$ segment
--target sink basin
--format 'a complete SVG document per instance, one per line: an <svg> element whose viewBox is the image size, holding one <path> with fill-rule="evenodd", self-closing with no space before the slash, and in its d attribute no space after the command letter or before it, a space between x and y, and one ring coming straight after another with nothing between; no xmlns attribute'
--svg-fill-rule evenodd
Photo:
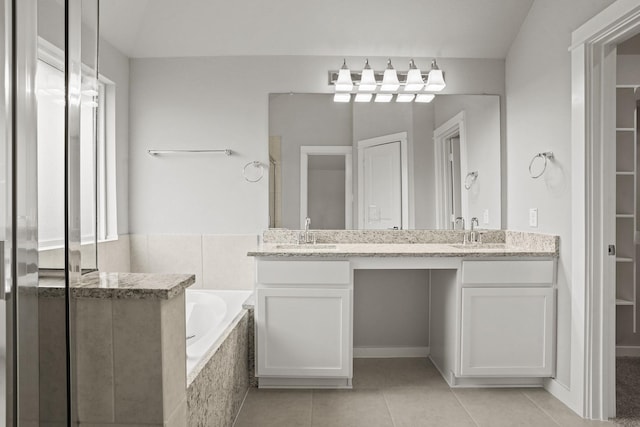
<svg viewBox="0 0 640 427"><path fill-rule="evenodd" d="M335 244L278 244L274 246L276 249L289 250L295 249L300 250L333 250L338 248Z"/></svg>
<svg viewBox="0 0 640 427"><path fill-rule="evenodd" d="M459 249L506 249L506 243L476 243L474 244L452 244L448 246L450 246Z"/></svg>

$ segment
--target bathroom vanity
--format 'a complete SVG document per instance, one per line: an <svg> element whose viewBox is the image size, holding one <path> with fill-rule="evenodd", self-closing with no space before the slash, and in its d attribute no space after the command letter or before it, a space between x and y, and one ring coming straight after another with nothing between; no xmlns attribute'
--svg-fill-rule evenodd
<svg viewBox="0 0 640 427"><path fill-rule="evenodd" d="M555 375L555 284L558 241L556 236L498 231L485 233L483 244L461 245L462 233L453 231L361 231L317 232L317 245L297 245L291 241L295 233L284 231L268 231L260 248L248 255L256 257L256 371L260 387L350 388L352 383L353 331L353 293L354 269L424 269L430 271L430 358L451 386L534 386L542 384L544 379Z"/></svg>

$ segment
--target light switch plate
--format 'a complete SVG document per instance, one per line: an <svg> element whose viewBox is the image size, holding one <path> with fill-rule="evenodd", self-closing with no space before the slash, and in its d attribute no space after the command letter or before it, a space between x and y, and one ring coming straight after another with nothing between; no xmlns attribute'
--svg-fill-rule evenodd
<svg viewBox="0 0 640 427"><path fill-rule="evenodd" d="M484 209L483 214L483 224L489 224L489 211L488 209Z"/></svg>
<svg viewBox="0 0 640 427"><path fill-rule="evenodd" d="M532 227L538 227L538 209L536 208L530 208L529 213L529 226Z"/></svg>

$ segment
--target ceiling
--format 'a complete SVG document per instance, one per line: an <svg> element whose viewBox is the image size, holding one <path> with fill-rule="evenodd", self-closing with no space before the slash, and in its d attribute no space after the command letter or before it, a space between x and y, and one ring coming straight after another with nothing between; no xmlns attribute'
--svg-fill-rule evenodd
<svg viewBox="0 0 640 427"><path fill-rule="evenodd" d="M422 56L480 58L505 58L509 48L529 10L532 0L265 0L107 0L101 2L101 32L104 38L130 57L224 56L229 55L317 55L340 56Z"/></svg>

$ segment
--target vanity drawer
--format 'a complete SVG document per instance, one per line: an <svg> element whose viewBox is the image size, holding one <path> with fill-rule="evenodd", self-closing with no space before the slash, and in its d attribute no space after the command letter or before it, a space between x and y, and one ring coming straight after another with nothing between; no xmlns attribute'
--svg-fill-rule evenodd
<svg viewBox="0 0 640 427"><path fill-rule="evenodd" d="M259 260L257 263L257 270L256 275L258 284L289 284L293 285L308 284L337 285L347 285L351 283L351 271L349 261L267 261Z"/></svg>
<svg viewBox="0 0 640 427"><path fill-rule="evenodd" d="M480 284L484 285L503 284L554 284L554 260L514 260L512 261L463 261L462 266L462 278L461 280L463 285L473 285Z"/></svg>

